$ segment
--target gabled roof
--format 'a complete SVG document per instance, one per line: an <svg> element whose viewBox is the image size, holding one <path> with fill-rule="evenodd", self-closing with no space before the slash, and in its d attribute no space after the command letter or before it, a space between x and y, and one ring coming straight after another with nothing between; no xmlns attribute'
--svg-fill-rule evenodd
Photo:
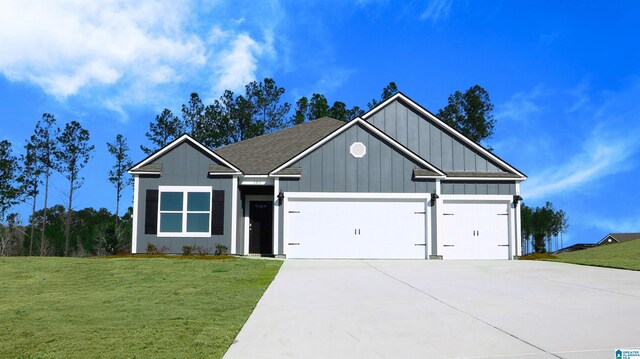
<svg viewBox="0 0 640 359"><path fill-rule="evenodd" d="M163 165L161 164L147 164L149 165L139 166L135 169L132 168L129 172L129 173L134 174L143 174L156 175L161 174Z"/></svg>
<svg viewBox="0 0 640 359"><path fill-rule="evenodd" d="M435 175L428 177L440 178L444 178L445 174L439 169L431 164L396 141L385 133L381 131L371 124L365 121L362 118L358 117L329 134L313 145L273 170L270 174L275 174L285 169L299 160L303 158L324 144L353 126L359 125L375 134L385 142L415 161L426 169L432 171Z"/></svg>
<svg viewBox="0 0 640 359"><path fill-rule="evenodd" d="M609 239L618 243L624 242L632 240L640 239L640 233L611 233L607 235L602 239L602 240L597 243L599 245L605 243Z"/></svg>
<svg viewBox="0 0 640 359"><path fill-rule="evenodd" d="M188 135L184 134L156 152L152 154L132 167L128 172L131 174L159 174L162 168L162 164L153 164L151 163L166 153L172 150L181 144L185 142L191 143L193 145L215 160L221 163L222 165L231 170L229 173L234 173L239 174L240 170L236 167ZM152 173L145 170L151 168L155 169Z"/></svg>
<svg viewBox="0 0 640 359"><path fill-rule="evenodd" d="M478 178L500 180L498 179L518 179L522 178L518 175L510 172L484 172L462 171L446 171L448 181L449 180L472 180Z"/></svg>
<svg viewBox="0 0 640 359"><path fill-rule="evenodd" d="M288 161L320 140L347 123L327 117L322 118L281 130L225 146L214 151L218 155L233 163L246 175L267 175L277 167Z"/></svg>
<svg viewBox="0 0 640 359"><path fill-rule="evenodd" d="M526 180L526 175L525 175L491 152L480 145L472 141L455 129L448 125L426 109L402 93L399 92L388 99L380 103L362 116L363 119L366 120L384 108L389 104L397 100L407 105L420 114L428 118L453 136L491 160L497 163L506 170L516 175L518 179Z"/></svg>

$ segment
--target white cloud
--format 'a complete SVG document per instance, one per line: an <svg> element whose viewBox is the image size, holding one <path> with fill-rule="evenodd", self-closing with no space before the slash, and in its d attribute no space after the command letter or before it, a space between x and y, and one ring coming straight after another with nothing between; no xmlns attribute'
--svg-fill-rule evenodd
<svg viewBox="0 0 640 359"><path fill-rule="evenodd" d="M259 62L266 58L276 59L274 29L281 18L273 16L259 20L227 16L225 3L207 3L204 11L195 1L141 0L134 2L123 0L89 1L75 0L42 1L23 0L19 1L0 1L0 74L12 81L32 83L61 102L73 96L87 102L95 102L126 117L124 107L131 105L167 105L167 101L175 97L181 86L188 82L192 91L199 88L205 92L221 92L227 88L235 90L256 78Z"/></svg>
<svg viewBox="0 0 640 359"><path fill-rule="evenodd" d="M494 116L497 120L513 120L521 122L529 120L533 114L535 114L541 111L541 107L536 102L542 93L543 89L543 85L537 85L532 91L516 93L510 100L498 106L497 107Z"/></svg>
<svg viewBox="0 0 640 359"><path fill-rule="evenodd" d="M257 67L257 57L263 53L263 46L258 43L245 33L235 35L229 47L219 55L219 59L215 66L216 77L219 79L215 87L216 92L221 93L226 89L233 90L239 90L246 84L254 80Z"/></svg>
<svg viewBox="0 0 640 359"><path fill-rule="evenodd" d="M435 23L441 18L445 18L449 16L450 11L452 4L452 0L431 0L427 8L420 16L421 19L426 20L430 20Z"/></svg>
<svg viewBox="0 0 640 359"><path fill-rule="evenodd" d="M612 233L635 233L640 232L640 213L623 218L603 218L600 216L591 219L589 223L595 227L604 231Z"/></svg>
<svg viewBox="0 0 640 359"><path fill-rule="evenodd" d="M144 81L147 87L179 80L177 66L196 66L205 64L204 46L198 37L182 31L183 23L188 19L184 7L177 3L144 0L134 3L116 0L105 2L67 1L28 1L0 2L0 33L10 35L0 37L0 72L13 81L26 81L35 83L47 93L61 99L77 94L81 89L95 85L109 85L125 81Z"/></svg>
<svg viewBox="0 0 640 359"><path fill-rule="evenodd" d="M523 190L528 198L533 199L547 198L558 193L564 193L578 189L602 178L628 169L628 160L638 153L639 147L635 139L630 136L626 137L616 136L606 136L600 129L595 131L591 137L587 139L581 152L574 155L566 163L551 167L533 176L523 184ZM610 142L611 137L617 139Z"/></svg>
<svg viewBox="0 0 640 359"><path fill-rule="evenodd" d="M587 81L583 81L574 88L569 91L569 94L575 99L571 106L566 110L566 113L573 113L579 111L584 110L590 101L590 97L588 93L589 88L589 84Z"/></svg>

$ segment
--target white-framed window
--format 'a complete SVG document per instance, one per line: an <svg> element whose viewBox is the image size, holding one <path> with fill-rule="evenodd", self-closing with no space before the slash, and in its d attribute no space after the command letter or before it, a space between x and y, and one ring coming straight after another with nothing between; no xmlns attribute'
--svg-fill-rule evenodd
<svg viewBox="0 0 640 359"><path fill-rule="evenodd" d="M212 204L211 195L212 188L209 186L159 186L158 221L158 226L157 237L207 237L211 236L211 208Z"/></svg>

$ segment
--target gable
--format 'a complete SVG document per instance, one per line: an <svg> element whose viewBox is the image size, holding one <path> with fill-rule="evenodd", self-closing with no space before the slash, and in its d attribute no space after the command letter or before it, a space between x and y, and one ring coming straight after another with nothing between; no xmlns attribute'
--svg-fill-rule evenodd
<svg viewBox="0 0 640 359"><path fill-rule="evenodd" d="M211 156L190 142L185 141L155 158L143 167L157 167L161 168L160 175L167 180L175 179L181 183L187 176L193 177L206 178L212 169L217 169L217 172L228 172L229 175L236 172L225 165L219 160Z"/></svg>
<svg viewBox="0 0 640 359"><path fill-rule="evenodd" d="M427 169L435 176L441 176L437 173L432 171L409 154L402 151L392 143L378 135L361 120L353 120L358 121L319 146L278 172L299 168L302 176L294 180L281 180L281 185L284 191L305 192L418 192L424 193L435 190L434 181L415 180L414 175L414 168ZM366 154L360 158L354 157L350 152L352 145L357 142L362 143L366 150Z"/></svg>
<svg viewBox="0 0 640 359"><path fill-rule="evenodd" d="M158 175L163 173L163 162L159 159L166 158L173 159L180 156L180 154L184 154L188 157L190 153L197 153L209 159L209 165L205 167L208 170L215 169L219 172L223 172L226 174L239 174L240 172L236 167L189 136L185 134L170 143L133 166L128 172L134 175L145 175L149 174ZM185 164L191 163L188 159L183 158ZM170 171L176 166L171 166L169 170ZM191 148L190 152L187 148ZM176 162L172 164L178 165Z"/></svg>
<svg viewBox="0 0 640 359"><path fill-rule="evenodd" d="M497 173L506 172L515 174L519 178L525 177L496 156L495 156L447 126L439 120L435 120L417 110L417 105L411 103L400 94L388 101L364 116L367 121L418 155L449 174L449 172L490 172Z"/></svg>

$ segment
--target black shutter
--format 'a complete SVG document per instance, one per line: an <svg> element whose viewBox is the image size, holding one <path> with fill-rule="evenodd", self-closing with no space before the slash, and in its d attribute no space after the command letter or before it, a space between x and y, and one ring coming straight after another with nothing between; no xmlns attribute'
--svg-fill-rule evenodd
<svg viewBox="0 0 640 359"><path fill-rule="evenodd" d="M211 227L211 235L223 235L224 229L224 203L225 191L221 190L213 190L212 197Z"/></svg>
<svg viewBox="0 0 640 359"><path fill-rule="evenodd" d="M144 234L157 234L158 207L158 190L146 190L145 215Z"/></svg>

